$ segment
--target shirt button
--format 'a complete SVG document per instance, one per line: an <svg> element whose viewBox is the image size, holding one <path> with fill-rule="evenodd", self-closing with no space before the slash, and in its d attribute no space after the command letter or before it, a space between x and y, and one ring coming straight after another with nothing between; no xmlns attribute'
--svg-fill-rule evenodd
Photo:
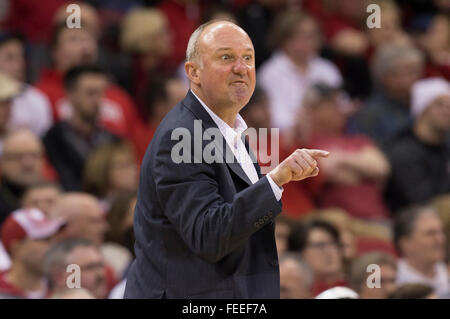
<svg viewBox="0 0 450 319"><path fill-rule="evenodd" d="M256 228L259 228L259 222L255 222L254 225Z"/></svg>

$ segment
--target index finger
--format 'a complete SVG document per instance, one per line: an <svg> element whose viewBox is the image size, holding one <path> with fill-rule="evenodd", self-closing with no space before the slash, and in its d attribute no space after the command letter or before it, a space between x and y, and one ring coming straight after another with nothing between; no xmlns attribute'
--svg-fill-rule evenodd
<svg viewBox="0 0 450 319"><path fill-rule="evenodd" d="M330 153L330 152L324 150L312 149L305 149L306 152L311 156L315 158L320 157L328 157Z"/></svg>

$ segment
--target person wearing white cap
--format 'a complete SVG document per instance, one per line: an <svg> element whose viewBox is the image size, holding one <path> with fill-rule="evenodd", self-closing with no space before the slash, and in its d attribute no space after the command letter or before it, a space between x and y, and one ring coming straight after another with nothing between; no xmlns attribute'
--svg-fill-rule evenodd
<svg viewBox="0 0 450 319"><path fill-rule="evenodd" d="M56 239L55 236L63 227L66 223L65 219L61 218L50 219L41 211L37 209L20 209L11 213L7 219L3 223L0 231L2 243L11 258L11 267L6 271L0 273L0 297L7 298L44 298L47 294L47 286L43 276L43 261L44 255L47 251L50 243Z"/></svg>
<svg viewBox="0 0 450 319"><path fill-rule="evenodd" d="M438 195L450 193L450 83L442 78L428 78L415 83L412 88L412 94L411 112L414 118L413 124L398 134L387 147L386 151L392 166L392 175L387 190L387 200L393 211L413 203L426 202Z"/></svg>

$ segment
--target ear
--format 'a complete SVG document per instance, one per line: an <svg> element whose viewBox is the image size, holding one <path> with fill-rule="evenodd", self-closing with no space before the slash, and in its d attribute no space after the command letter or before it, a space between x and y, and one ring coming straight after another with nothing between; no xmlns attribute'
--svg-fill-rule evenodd
<svg viewBox="0 0 450 319"><path fill-rule="evenodd" d="M190 61L186 61L188 62L185 62L185 71L187 76L191 82L196 84L198 85L200 84L199 69L198 64L194 62Z"/></svg>

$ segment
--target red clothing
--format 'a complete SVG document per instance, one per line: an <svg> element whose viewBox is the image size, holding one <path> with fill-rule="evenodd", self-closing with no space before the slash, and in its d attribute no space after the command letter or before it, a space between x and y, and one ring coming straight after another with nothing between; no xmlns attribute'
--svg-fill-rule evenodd
<svg viewBox="0 0 450 319"><path fill-rule="evenodd" d="M7 297L25 298L29 299L30 298L44 298L48 296L49 291L46 289L40 293L39 292L35 293L30 293L21 289L18 287L9 282L7 278L8 271L5 271L0 273L0 295L7 295Z"/></svg>
<svg viewBox="0 0 450 319"><path fill-rule="evenodd" d="M362 181L358 184L354 185L340 185L328 183L324 180L317 195L319 206L325 208L335 207L343 209L348 212L351 216L366 219L376 219L381 220L389 218L390 214L383 200L381 192L373 181L368 180ZM333 149L349 151L359 151L365 147L374 145L370 139L362 135L347 136L343 135L338 137L316 136L310 140L310 148L319 149L323 149L333 151Z"/></svg>
<svg viewBox="0 0 450 319"><path fill-rule="evenodd" d="M100 118L102 127L114 134L126 138L130 138L130 133L135 125L140 120L137 114L136 108L133 102L126 92L118 86L112 84L106 89L104 100L101 105ZM47 69L42 72L40 80L36 83L36 87L46 94L50 101L52 109L54 120L58 121L67 116L67 102L65 98L65 94L63 84L63 75L58 71L54 69Z"/></svg>
<svg viewBox="0 0 450 319"><path fill-rule="evenodd" d="M311 212L315 207L312 198L313 198L311 193L314 188L315 182L311 180L306 180L298 182L290 183L283 186L282 201L282 205L283 213L292 218L298 218ZM283 145L283 137L280 135L278 147L279 159L278 157L279 163L281 162L293 152L296 148L288 149ZM266 164L262 162L259 155L255 150L254 145L252 148L258 157L258 162L263 171L264 166L271 166L268 164L271 164L273 169L277 163L273 163ZM264 155L271 155L271 136L268 134L267 147L268 151Z"/></svg>
<svg viewBox="0 0 450 319"><path fill-rule="evenodd" d="M193 5L190 7L185 6L172 0L164 0L157 7L164 12L167 18L173 34L173 52L170 58L173 65L176 66L185 59L186 49L190 36L196 29L200 22L200 10L199 6Z"/></svg>
<svg viewBox="0 0 450 319"><path fill-rule="evenodd" d="M53 20L55 12L62 6L70 3L73 1L63 0L47 0L43 1L21 0L8 1L9 5L10 3L9 14L5 20L4 25L8 30L17 31L25 35L28 41L35 43L44 42L48 42L53 28Z"/></svg>
<svg viewBox="0 0 450 319"><path fill-rule="evenodd" d="M156 130L157 129L150 124L145 124L141 122L134 126L132 141L133 139L134 146L136 153L136 157L139 164L142 162L144 156L148 146Z"/></svg>

